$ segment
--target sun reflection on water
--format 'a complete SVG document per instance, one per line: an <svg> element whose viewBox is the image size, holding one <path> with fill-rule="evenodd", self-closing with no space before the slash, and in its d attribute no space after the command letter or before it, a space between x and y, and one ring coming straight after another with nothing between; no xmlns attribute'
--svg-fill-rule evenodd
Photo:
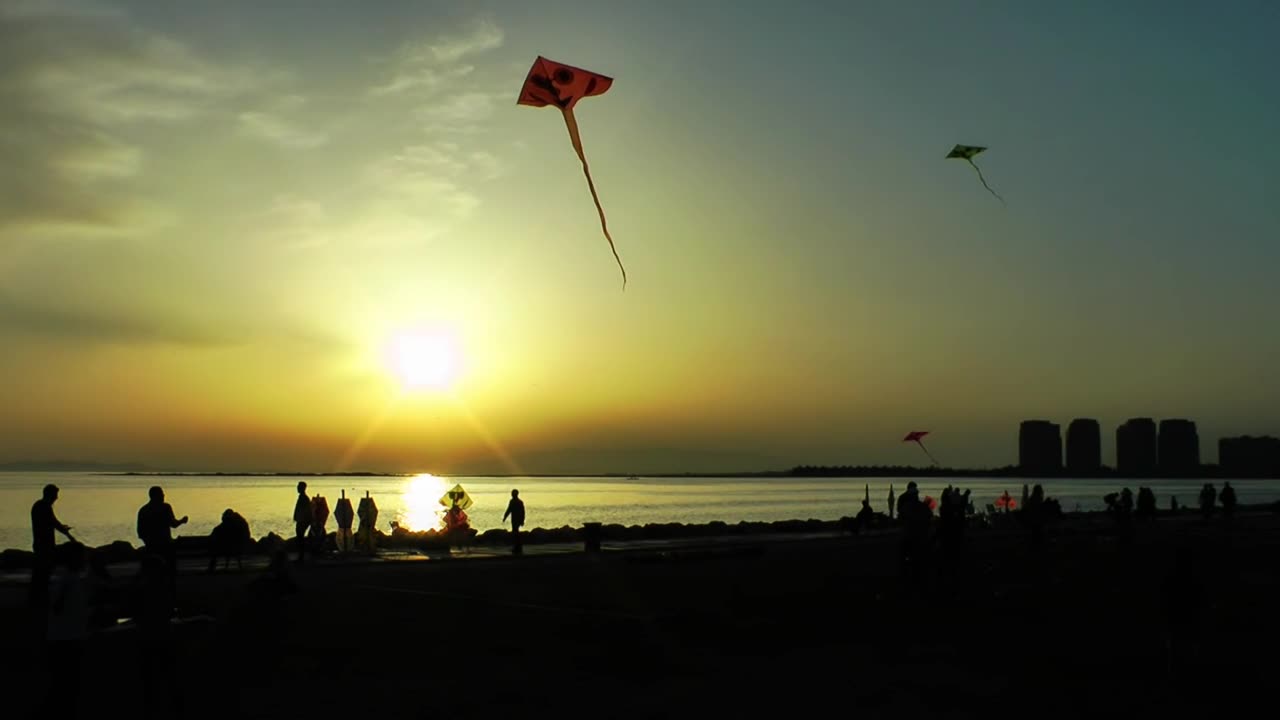
<svg viewBox="0 0 1280 720"><path fill-rule="evenodd" d="M408 529L416 531L439 528L444 510L439 501L447 489L445 481L427 472L408 479L402 496L405 508L403 515L399 522Z"/></svg>

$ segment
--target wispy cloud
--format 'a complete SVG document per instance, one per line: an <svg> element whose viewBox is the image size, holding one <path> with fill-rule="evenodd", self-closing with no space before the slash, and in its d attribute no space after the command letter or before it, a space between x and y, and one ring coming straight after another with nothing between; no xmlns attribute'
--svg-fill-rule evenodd
<svg viewBox="0 0 1280 720"><path fill-rule="evenodd" d="M132 309L107 309L100 306L89 307L32 302L0 294L0 330L25 334L80 341L120 343L159 343L189 345L222 345L232 341L229 337L189 320L171 317L158 317L151 311L140 313Z"/></svg>
<svg viewBox="0 0 1280 720"><path fill-rule="evenodd" d="M300 250L317 247L327 244L333 229L334 221L328 210L321 202L291 194L274 197L270 209L251 218L257 226L255 234L259 239L289 250Z"/></svg>
<svg viewBox="0 0 1280 720"><path fill-rule="evenodd" d="M466 77L476 69L471 65L461 65L456 67L446 68L424 67L405 67L387 83L373 87L369 92L375 96L392 95L406 92L417 88L432 91L446 86L455 80Z"/></svg>
<svg viewBox="0 0 1280 720"><path fill-rule="evenodd" d="M451 129L464 129L490 118L493 114L497 97L494 93L474 92L463 92L444 98L439 102L423 105L417 113L425 121L437 123Z"/></svg>
<svg viewBox="0 0 1280 720"><path fill-rule="evenodd" d="M275 101L269 109L265 109L242 112L238 118L240 128L243 133L258 137L285 148L302 149L318 147L329 142L329 137L327 133L289 118L290 114L298 114L306 103L305 98L297 95L290 95Z"/></svg>
<svg viewBox="0 0 1280 720"><path fill-rule="evenodd" d="M374 96L399 94L414 91L430 93L450 86L456 81L469 75L475 70L474 65L460 63L464 58L500 47L504 40L504 32L491 21L480 20L465 32L408 44L397 53L393 61L395 68L390 79L369 89Z"/></svg>
<svg viewBox="0 0 1280 720"><path fill-rule="evenodd" d="M469 32L437 39L426 46L431 58L440 63L452 63L470 55L497 48L503 44L505 37L504 32L490 20L478 20Z"/></svg>
<svg viewBox="0 0 1280 720"><path fill-rule="evenodd" d="M365 175L366 181L377 189L377 193L397 197L422 215L438 215L442 209L455 218L465 217L480 205L479 198L463 187L456 178L467 166L458 164L451 153L434 148L418 146L371 164Z"/></svg>
<svg viewBox="0 0 1280 720"><path fill-rule="evenodd" d="M0 7L0 153L6 167L0 175L0 240L7 229L100 230L110 233L146 215L142 195L133 195L128 181L136 177L145 163L146 151L125 139L128 126L138 123L184 120L248 91L262 80L247 69L203 60L178 41L138 29L123 13L88 3L26 2Z"/></svg>

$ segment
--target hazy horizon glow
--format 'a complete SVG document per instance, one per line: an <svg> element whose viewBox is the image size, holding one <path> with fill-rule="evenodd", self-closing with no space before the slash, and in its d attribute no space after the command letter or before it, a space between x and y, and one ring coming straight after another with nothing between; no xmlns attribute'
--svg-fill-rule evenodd
<svg viewBox="0 0 1280 720"><path fill-rule="evenodd" d="M1274 331L1280 261L1280 141L1278 6L1272 3L1086 2L1040 7L1008 0L964 8L877 2L473 2L18 2L0 7L0 371L0 461L68 457L203 470L376 470L447 473L751 470L805 464L911 464L921 459L902 434L930 429L929 447L946 466L996 466L1015 462L1020 419L1100 419L1105 461L1114 462L1113 428L1129 416L1196 419L1207 461L1221 435L1280 433L1280 335ZM530 62L538 54L615 77L612 90L577 107L585 148L631 283L624 293L560 117L514 102ZM989 146L978 162L1008 209L987 194L968 167L942 158L956 142ZM449 339L410 358L388 362L388 342L408 331Z"/></svg>

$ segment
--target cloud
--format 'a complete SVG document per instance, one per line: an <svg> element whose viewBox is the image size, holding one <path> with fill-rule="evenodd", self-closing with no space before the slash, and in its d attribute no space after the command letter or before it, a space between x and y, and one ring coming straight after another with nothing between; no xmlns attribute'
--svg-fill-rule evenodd
<svg viewBox="0 0 1280 720"><path fill-rule="evenodd" d="M470 31L462 35L442 37L429 44L426 48L432 58L438 63L450 63L455 62L466 56L501 47L504 41L504 31L489 20L481 20L476 22Z"/></svg>
<svg viewBox="0 0 1280 720"><path fill-rule="evenodd" d="M49 12L0 13L0 67L5 67L3 90L30 110L77 117L101 126L151 120L167 121L183 119L226 98L249 90L261 81L252 70L204 61L176 40L138 30L121 15L69 11L67 6L51 6Z"/></svg>
<svg viewBox="0 0 1280 720"><path fill-rule="evenodd" d="M149 215L148 203L129 184L145 164L146 153L127 139L129 126L146 122L173 122L190 118L252 89L259 80L248 70L205 61L174 40L139 30L121 13L86 3L24 3L0 8L0 152L5 168L0 175L0 242L11 231L63 230L117 232Z"/></svg>
<svg viewBox="0 0 1280 720"><path fill-rule="evenodd" d="M396 198L415 214L428 216L437 215L443 210L457 218L466 217L481 204L479 198L461 186L458 181L448 176L460 173L466 167L456 165L452 155L442 154L436 148L415 147L371 164L365 175L367 182L375 188L375 193Z"/></svg>
<svg viewBox="0 0 1280 720"><path fill-rule="evenodd" d="M302 109L306 102L301 96L291 95L277 100L270 109L241 112L238 119L241 132L263 139L284 148L297 149L314 148L328 143L330 138L327 133L303 125L288 118L288 114L295 113Z"/></svg>
<svg viewBox="0 0 1280 720"><path fill-rule="evenodd" d="M432 91L445 86L454 80L465 77L474 71L474 65L463 65L455 67L442 69L429 67L413 68L405 68L388 82L382 85L376 86L370 90L371 95L378 96L399 94L418 88L423 88Z"/></svg>
<svg viewBox="0 0 1280 720"><path fill-rule="evenodd" d="M19 300L0 293L0 330L78 341L125 343L162 343L188 345L221 345L230 343L230 337L212 331L188 320L170 317L158 317L150 313L145 314L125 309L107 309L96 303L92 308L70 306L63 304L45 304Z"/></svg>
<svg viewBox="0 0 1280 720"><path fill-rule="evenodd" d="M504 172L504 167L497 157L486 151L471 152L468 157L469 167L473 169L480 180L491 180L501 176Z"/></svg>
<svg viewBox="0 0 1280 720"><path fill-rule="evenodd" d="M496 98L495 94L479 92L467 92L452 95L437 103L425 105L419 110L419 115L424 119L430 121L434 120L446 124L457 124L468 125L480 122L492 116Z"/></svg>
<svg viewBox="0 0 1280 720"><path fill-rule="evenodd" d="M321 202L293 195L288 194L275 197L269 210L251 218L258 228L255 234L260 240L291 250L301 250L327 244L334 225L333 219L325 206Z"/></svg>
<svg viewBox="0 0 1280 720"><path fill-rule="evenodd" d="M458 80L471 74L475 69L473 65L459 63L464 58L500 47L504 40L504 32L490 20L476 21L469 31L462 34L438 37L428 41L409 44L402 48L395 57L396 69L389 80L370 89L370 94L377 96L401 94L417 91L434 92L453 85Z"/></svg>

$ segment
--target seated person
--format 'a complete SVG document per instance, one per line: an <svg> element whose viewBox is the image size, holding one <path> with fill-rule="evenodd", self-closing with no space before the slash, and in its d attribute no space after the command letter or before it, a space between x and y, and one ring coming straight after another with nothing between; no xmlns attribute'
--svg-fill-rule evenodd
<svg viewBox="0 0 1280 720"><path fill-rule="evenodd" d="M250 530L248 523L241 515L228 508L222 515L221 523L213 529L210 539L210 561L207 572L213 572L216 567L217 559L223 558L225 567L229 566L229 561L234 558L238 567L242 567L241 560L243 552L251 541Z"/></svg>
<svg viewBox="0 0 1280 720"><path fill-rule="evenodd" d="M446 530L450 532L457 530L468 530L469 526L467 516L459 506L455 504L450 508L446 514L445 519Z"/></svg>
<svg viewBox="0 0 1280 720"><path fill-rule="evenodd" d="M469 526L467 514L455 503L447 512L444 519L446 535L452 545L466 545L478 532Z"/></svg>

